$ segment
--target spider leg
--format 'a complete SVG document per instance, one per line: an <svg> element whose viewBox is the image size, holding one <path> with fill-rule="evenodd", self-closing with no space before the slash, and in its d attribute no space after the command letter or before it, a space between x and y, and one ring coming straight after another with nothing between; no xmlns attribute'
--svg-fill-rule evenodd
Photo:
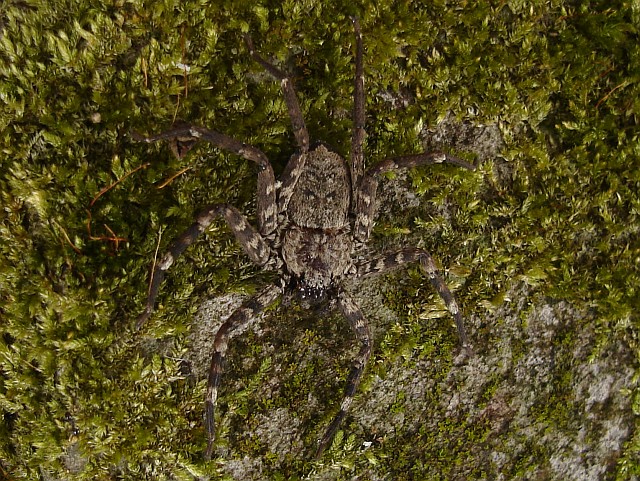
<svg viewBox="0 0 640 481"><path fill-rule="evenodd" d="M292 125L294 135L300 152L307 153L309 146L309 136L292 81L285 73L268 62L255 51L252 40L249 35L245 35L244 39L251 56L257 62L274 77L280 81Z"/></svg>
<svg viewBox="0 0 640 481"><path fill-rule="evenodd" d="M417 248L406 248L396 252L390 253L376 259L356 265L358 277L363 277L385 273L395 268L414 262L419 261L421 266L427 274L431 283L445 303L447 308L453 317L455 321L461 345L466 350L470 350L470 343L464 325L463 318L456 300L444 281L439 272L432 257L427 251Z"/></svg>
<svg viewBox="0 0 640 481"><path fill-rule="evenodd" d="M461 159L442 152L427 152L423 153L393 157L379 162L368 169L360 182L358 199L356 205L356 217L354 233L355 238L364 242L369 238L374 219L375 201L377 191L379 176L386 172L407 169L425 165L448 163L471 170L475 170L475 166Z"/></svg>
<svg viewBox="0 0 640 481"><path fill-rule="evenodd" d="M285 73L267 61L255 51L251 37L245 34L245 41L250 54L255 61L257 62L276 79L280 80L282 89L290 118L295 139L298 146L298 150L290 159L280 177L281 181L281 185L278 197L278 212L283 212L286 208L295 188L295 186L303 170L306 158L305 154L309 151L309 136L302 113L292 81Z"/></svg>
<svg viewBox="0 0 640 481"><path fill-rule="evenodd" d="M173 128L161 133L145 137L133 131L133 138L137 141L151 143L166 140L172 140L172 149L176 154L176 149L183 145L190 148L196 140L204 140L211 143L220 149L232 152L244 158L257 164L259 168L257 186L257 212L259 232L265 236L275 230L276 224L275 178L272 166L264 153L257 148L239 141L231 137L216 131L197 126L185 122L181 122ZM177 147L173 149L173 143L178 142Z"/></svg>
<svg viewBox="0 0 640 481"><path fill-rule="evenodd" d="M245 302L237 309L231 315L219 328L215 336L214 345L208 378L208 383L205 401L205 421L208 439L205 455L205 460L211 460L215 438L215 423L214 412L217 398L217 394L223 370L223 366L230 336L237 330L256 320L259 314L279 297L282 289L274 285L270 285L255 296Z"/></svg>
<svg viewBox="0 0 640 481"><path fill-rule="evenodd" d="M347 412L351 405L362 375L371 354L372 346L372 342L370 330L366 319L355 301L345 293L341 292L338 297L338 304L343 314L349 322L357 338L361 342L361 347L353 363L351 371L348 377L344 395L339 412L334 418L319 443L316 453L315 458L319 459L321 455L333 438L345 417Z"/></svg>
<svg viewBox="0 0 640 481"><path fill-rule="evenodd" d="M153 268L148 295L144 311L137 319L136 328L140 328L148 319L153 312L159 289L167 271L173 263L209 226L219 216L224 218L231 229L235 237L251 260L258 265L264 265L269 259L270 249L263 237L253 228L242 214L234 207L227 204L217 204L206 208L197 215L195 222L171 243L167 251Z"/></svg>
<svg viewBox="0 0 640 481"><path fill-rule="evenodd" d="M352 202L354 207L358 204L358 200L360 196L360 182L364 174L364 162L363 145L365 137L365 101L363 58L363 40L359 21L357 17L352 17L356 38L354 94L353 128L350 154L351 164Z"/></svg>

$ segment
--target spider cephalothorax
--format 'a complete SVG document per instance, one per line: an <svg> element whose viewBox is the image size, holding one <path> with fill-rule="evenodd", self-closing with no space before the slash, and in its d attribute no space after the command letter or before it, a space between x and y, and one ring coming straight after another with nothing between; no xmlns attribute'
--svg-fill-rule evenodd
<svg viewBox="0 0 640 481"><path fill-rule="evenodd" d="M431 256L423 249L410 247L362 261L357 253L369 239L374 219L376 190L380 173L435 163L449 163L470 169L474 166L442 152L413 154L386 159L365 170L363 151L365 112L362 37L358 20L354 19L356 38L356 66L352 141L349 163L324 143L317 143L310 147L308 134L291 80L287 76L256 53L249 37L245 39L251 56L276 78L280 80L293 128L297 149L277 181L267 156L258 149L219 132L182 122L164 133L146 137L135 133L136 140L147 142L171 139L176 155L183 156L180 146L189 149L196 141L204 140L256 163L259 168L257 186L257 229L235 208L227 204L218 204L207 207L196 217L196 222L174 241L153 269L146 307L138 319L138 328L146 321L153 311L161 282L172 263L216 218L223 217L247 255L260 267L277 273L280 281L267 286L231 314L215 334L205 407L208 441L205 457L211 458L215 437L214 409L229 337L239 328L255 319L261 311L284 294L288 300L294 291L304 307L331 301L346 317L361 345L349 376L340 410L319 442L315 456L320 456L334 435L348 410L371 352L372 342L367 322L359 307L344 288L344 281L382 273L408 263L419 262L454 317L462 345L468 344L460 312L453 296L439 274Z"/></svg>

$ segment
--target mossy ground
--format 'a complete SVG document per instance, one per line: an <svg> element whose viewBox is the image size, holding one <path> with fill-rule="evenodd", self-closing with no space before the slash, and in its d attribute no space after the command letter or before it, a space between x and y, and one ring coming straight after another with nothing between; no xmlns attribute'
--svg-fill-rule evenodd
<svg viewBox="0 0 640 481"><path fill-rule="evenodd" d="M0 478L19 479L636 479L640 474L638 363L640 108L640 9L636 2L353 2L344 8L317 1L250 2L30 1L9 0L0 10L0 196L0 407ZM204 380L192 374L194 315L204 300L234 293L250 294L268 279L248 262L222 223L217 224L170 269L157 312L141 334L131 328L145 298L149 263L156 251L192 222L195 212L208 203L229 201L251 216L256 175L252 165L203 144L179 163L164 145L134 144L129 131L158 132L178 117L216 128L262 148L280 171L294 145L280 89L249 58L241 36L250 31L260 52L293 72L310 133L348 155L353 67L351 14L360 16L365 40L369 164L389 156L419 151L441 142L480 166L473 173L441 165L389 179L371 249L417 243L433 252L462 305L476 356L460 360L452 321L416 267L354 289L376 335L375 354L351 413L332 447L320 462L309 461L314 443L336 410L355 343L341 318L277 308L267 313L260 329L248 331L231 346L229 371L220 398L218 459L206 464L202 459L205 437L201 415ZM161 184L185 167L191 168L160 189Z"/></svg>

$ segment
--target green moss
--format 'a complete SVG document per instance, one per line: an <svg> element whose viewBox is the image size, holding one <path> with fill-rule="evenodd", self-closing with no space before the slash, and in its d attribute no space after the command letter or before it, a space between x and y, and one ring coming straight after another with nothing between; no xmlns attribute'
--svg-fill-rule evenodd
<svg viewBox="0 0 640 481"><path fill-rule="evenodd" d="M589 448L596 445L609 419L599 402L632 426L600 474L603 480L639 477L638 390L629 373L638 363L638 175L639 51L637 7L627 2L360 2L343 8L323 2L107 2L59 1L7 2L0 14L0 237L0 475L14 479L180 479L234 477L243 458L253 460L244 477L345 479L390 476L399 479L563 478L548 459L555 454L556 439L576 440L582 425ZM462 306L477 356L460 365L456 360L455 328L419 268L392 275L382 283L383 305L397 317L367 311L377 334L374 358L349 417L328 455L316 464L308 460L315 440L337 408L355 344L340 318L317 319L281 308L267 320L278 325L266 334L250 334L232 347L229 380L221 395L219 444L229 455L207 464L200 459L206 438L200 415L204 384L186 375L182 362L193 314L204 297L233 291L251 293L266 279L245 258L222 223L216 225L174 265L162 289L159 309L143 334L131 329L146 293L148 266L158 243L162 248L188 225L202 205L226 200L252 215L255 177L254 167L204 144L179 163L165 146L132 143L129 131L158 132L176 117L215 127L264 149L278 171L286 164L294 144L280 91L248 57L241 35L249 31L262 52L293 72L312 137L331 140L344 155L349 154L353 36L349 15L360 15L366 46L368 162L421 150L440 120L498 126L503 143L486 156L481 133L446 137L445 148L480 165L474 174L444 165L412 171L407 178L421 202L404 210L384 210L372 244L378 248L417 242L433 253ZM292 426L290 451L272 451L264 422L276 411ZM584 388L591 366L612 382L609 396ZM557 325L539 323L538 312L561 301L570 308L552 308ZM524 379L547 382L541 391L513 392ZM158 185L186 166L191 169L160 190ZM385 179L385 188L401 190L402 179ZM586 410L604 421L580 424ZM380 407L373 423L363 410ZM606 371L610 357L618 359L617 369ZM492 451L505 457L487 463ZM533 364L538 349L545 357Z"/></svg>

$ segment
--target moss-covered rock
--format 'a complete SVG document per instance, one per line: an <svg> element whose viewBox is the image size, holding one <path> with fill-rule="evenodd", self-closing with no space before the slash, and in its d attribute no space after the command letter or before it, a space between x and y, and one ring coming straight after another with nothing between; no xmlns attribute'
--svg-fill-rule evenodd
<svg viewBox="0 0 640 481"><path fill-rule="evenodd" d="M631 2L357 2L344 7L318 1L250 2L28 1L8 0L0 12L0 376L0 479L636 479L640 474L638 423L639 158L639 9ZM349 15L359 15L364 32L368 122L367 163L443 144L480 166L474 174L440 165L384 180L381 213L370 250L419 244L436 257L463 308L475 356L458 356L455 327L418 267L353 288L376 337L374 355L352 410L330 450L317 463L310 460L315 442L335 412L356 344L341 317L276 307L230 345L228 371L220 397L217 459L205 464L202 401L205 383L197 364L208 356L206 342L198 342L198 307L207 300L251 293L268 280L245 258L222 223L217 224L173 266L161 291L159 309L141 333L132 328L146 295L148 267L155 253L192 222L195 212L207 203L229 201L252 216L256 175L251 164L202 144L180 162L164 146L133 143L130 131L157 132L179 118L216 128L265 150L278 172L292 153L294 143L280 90L249 57L241 37L249 31L261 52L293 74L310 133L348 155L352 105L353 33Z"/></svg>

